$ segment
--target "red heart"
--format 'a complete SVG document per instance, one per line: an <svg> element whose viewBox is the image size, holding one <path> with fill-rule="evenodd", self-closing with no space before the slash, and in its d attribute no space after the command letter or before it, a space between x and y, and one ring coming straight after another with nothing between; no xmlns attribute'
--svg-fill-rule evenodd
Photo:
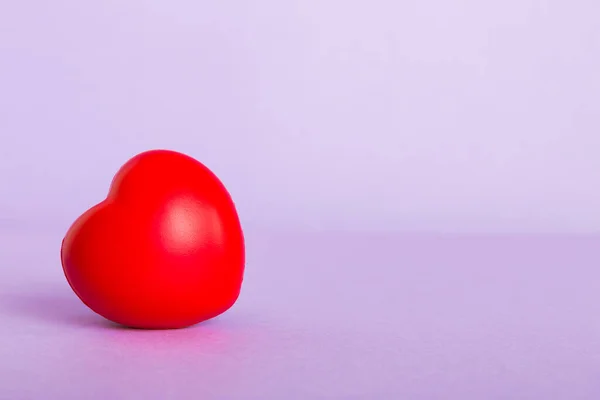
<svg viewBox="0 0 600 400"><path fill-rule="evenodd" d="M181 328L212 318L228 310L238 298L242 283L245 259L244 238L237 212L229 194L218 178L205 166L191 157L173 151L155 150L137 155L126 163L115 176L107 198L80 216L70 228L62 242L61 259L64 273L74 292L91 310L112 321L130 327L152 329Z"/></svg>

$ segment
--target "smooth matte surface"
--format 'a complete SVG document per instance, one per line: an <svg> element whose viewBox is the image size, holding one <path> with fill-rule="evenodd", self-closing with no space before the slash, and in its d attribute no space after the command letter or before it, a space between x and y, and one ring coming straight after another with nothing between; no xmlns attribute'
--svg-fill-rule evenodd
<svg viewBox="0 0 600 400"><path fill-rule="evenodd" d="M133 328L148 329L169 329L189 327L222 314L234 305L240 294L245 264L245 250L243 232L235 206L227 190L216 176L200 162L180 153L164 151L151 151L140 154L125 163L114 177L107 198L85 211L70 227L61 245L61 261L67 281L83 303L100 315L116 323Z"/></svg>
<svg viewBox="0 0 600 400"><path fill-rule="evenodd" d="M54 399L334 399L493 400L497 399L596 400L600 397L600 270L600 237L523 237L411 236L388 234L317 234L248 232L248 260L246 280L239 303L222 317L190 329L171 331L146 331L119 329L88 311L69 289L60 269L59 250L62 231L58 229L35 230L13 227L0 229L0 399Z"/></svg>

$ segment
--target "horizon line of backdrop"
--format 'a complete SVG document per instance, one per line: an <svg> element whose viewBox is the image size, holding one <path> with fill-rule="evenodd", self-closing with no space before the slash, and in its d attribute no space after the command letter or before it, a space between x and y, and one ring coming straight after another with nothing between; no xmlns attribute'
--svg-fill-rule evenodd
<svg viewBox="0 0 600 400"><path fill-rule="evenodd" d="M81 2L74 0L39 1L27 0L0 4L0 178L2 185L0 220L60 221L66 224L104 197L113 174L130 156L149 149L168 148L192 155L212 169L229 188L245 225L276 228L476 232L600 232L600 23L600 3L594 0L556 1L516 0L481 2L464 0L362 1L323 0L196 2L190 0Z"/></svg>

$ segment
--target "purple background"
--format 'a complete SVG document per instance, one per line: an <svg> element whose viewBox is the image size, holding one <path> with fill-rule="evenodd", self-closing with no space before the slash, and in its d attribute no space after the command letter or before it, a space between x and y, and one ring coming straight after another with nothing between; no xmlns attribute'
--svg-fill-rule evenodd
<svg viewBox="0 0 600 400"><path fill-rule="evenodd" d="M597 321L600 249L600 192L597 180L600 164L600 3L596 0L555 1L513 0L489 2L472 0L366 1L318 0L211 2L140 0L96 2L20 0L0 3L0 179L3 189L0 210L0 398L229 399L594 399L600 398L600 325ZM181 150L203 161L223 179L237 203L248 238L248 272L240 302L224 317L185 331L149 332L114 329L86 309L69 290L59 265L59 244L68 226L80 213L104 197L113 174L133 154L155 147Z"/></svg>
<svg viewBox="0 0 600 400"><path fill-rule="evenodd" d="M246 224L309 229L569 232L600 231L598 175L600 139L600 3L596 0L552 1L530 0L479 1L457 0L371 1L319 0L198 2L189 0L101 1L4 1L0 7L0 175L7 194L0 199L0 214L69 221L104 195L112 175L125 160L144 149L163 147L186 151L214 169L232 191Z"/></svg>

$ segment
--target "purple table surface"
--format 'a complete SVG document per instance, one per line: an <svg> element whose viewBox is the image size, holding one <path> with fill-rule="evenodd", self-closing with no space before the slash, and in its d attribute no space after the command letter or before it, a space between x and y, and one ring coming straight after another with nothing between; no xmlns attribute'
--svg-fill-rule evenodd
<svg viewBox="0 0 600 400"><path fill-rule="evenodd" d="M58 229L18 229L13 227L0 230L0 399L304 399L511 400L600 399L600 237L522 236L447 236L370 233L333 233L247 232L247 271L242 295L234 308L219 318L189 329L169 331L144 331L116 328L84 307L67 286L60 267L59 250L63 232Z"/></svg>

